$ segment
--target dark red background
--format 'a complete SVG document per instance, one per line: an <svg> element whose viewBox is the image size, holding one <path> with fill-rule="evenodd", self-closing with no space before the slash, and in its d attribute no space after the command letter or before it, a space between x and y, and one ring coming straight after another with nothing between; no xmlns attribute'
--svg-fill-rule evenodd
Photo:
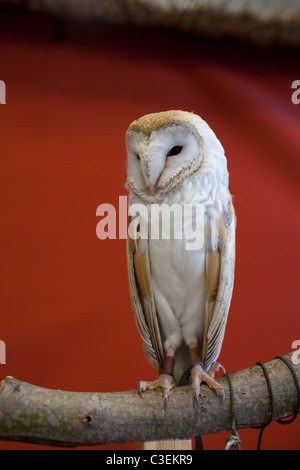
<svg viewBox="0 0 300 470"><path fill-rule="evenodd" d="M124 136L128 125L136 118L146 113L172 109L193 110L209 123L225 147L230 174L230 184L238 220L235 288L220 362L232 373L261 361L269 362L277 355L289 352L293 341L300 338L298 303L299 279L299 158L300 148L299 125L300 107L291 103L291 83L300 77L297 56L286 53L262 52L245 47L215 44L169 32L84 27L67 23L65 40L58 42L53 41L53 20L14 20L8 25L3 23L0 35L0 77L7 85L7 104L0 107L1 191L1 308L0 338L6 342L8 364L0 366L0 378L10 375L22 380L45 387L78 391L116 391L136 388L139 379L154 379L157 373L146 361L131 310L128 291L124 240L99 240L96 236L96 207L102 203L118 204L118 195L125 195L126 163ZM265 431L262 447L266 449L299 449L300 419L287 427L274 423ZM206 449L223 449L227 433L203 437ZM252 449L256 446L258 430L240 430L243 449ZM28 444L1 442L0 449L42 448ZM96 448L135 449L135 443Z"/></svg>

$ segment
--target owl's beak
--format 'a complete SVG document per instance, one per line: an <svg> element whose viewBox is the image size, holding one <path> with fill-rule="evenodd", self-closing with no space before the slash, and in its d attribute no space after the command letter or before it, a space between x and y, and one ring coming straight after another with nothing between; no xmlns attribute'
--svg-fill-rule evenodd
<svg viewBox="0 0 300 470"><path fill-rule="evenodd" d="M148 186L151 193L153 195L155 194L157 186L157 181L153 184L149 184L149 186Z"/></svg>
<svg viewBox="0 0 300 470"><path fill-rule="evenodd" d="M149 177L149 172L148 172L146 177L145 178L146 182L147 181L148 188L152 195L156 195L155 194L157 190L162 173L163 169L158 176L156 174L155 179L156 177L155 181L152 175L152 177ZM151 181L152 179L152 183ZM154 184L153 182L154 180Z"/></svg>

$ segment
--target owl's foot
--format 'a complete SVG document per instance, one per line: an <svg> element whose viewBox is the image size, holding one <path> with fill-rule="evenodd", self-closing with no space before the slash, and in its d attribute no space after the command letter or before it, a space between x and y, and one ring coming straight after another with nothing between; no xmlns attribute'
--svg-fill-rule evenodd
<svg viewBox="0 0 300 470"><path fill-rule="evenodd" d="M204 371L200 356L199 355L198 349L196 346L192 345L189 350L190 362L191 369L190 376L189 380L192 386L193 396L198 406L199 406L200 390L200 386L203 381L212 389L216 391L217 395L221 396L224 401L225 395L224 390L222 386L214 379L215 372L221 367L217 362L213 363L210 368L207 372Z"/></svg>
<svg viewBox="0 0 300 470"><path fill-rule="evenodd" d="M169 349L163 363L162 369L161 369L159 378L153 382L149 382L143 381L139 382L138 392L141 397L143 392L147 390L152 390L158 388L162 388L164 396L164 407L167 407L170 390L176 386L176 384L173 377L174 357L168 354L170 351L170 347Z"/></svg>
<svg viewBox="0 0 300 470"><path fill-rule="evenodd" d="M201 363L197 363L192 367L189 380L192 386L193 394L197 404L199 407L200 390L200 386L203 381L212 389L216 391L217 395L222 397L223 401L225 397L224 388L213 378L214 374L217 369L215 367L207 372L204 371Z"/></svg>
<svg viewBox="0 0 300 470"><path fill-rule="evenodd" d="M138 392L141 397L143 392L147 390L153 390L158 388L162 388L163 389L164 401L164 406L166 407L168 403L168 401L170 390L176 386L173 376L172 376L168 374L164 373L160 375L158 379L152 382L142 381L139 382L138 388Z"/></svg>

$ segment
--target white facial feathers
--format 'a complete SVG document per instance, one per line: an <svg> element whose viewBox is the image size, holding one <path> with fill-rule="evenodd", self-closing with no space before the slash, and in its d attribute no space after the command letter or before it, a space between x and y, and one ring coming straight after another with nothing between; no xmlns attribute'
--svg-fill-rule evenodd
<svg viewBox="0 0 300 470"><path fill-rule="evenodd" d="M127 145L128 151L128 158L129 174L134 166L140 167L140 174L144 179L144 185L156 185L162 189L168 182L172 178L181 172L184 167L188 166L192 162L199 152L199 144L196 138L192 133L188 133L186 129L180 125L171 125L173 126L160 128L152 132L149 137L139 132L132 133ZM168 156L170 152L175 147L181 148L178 154Z"/></svg>
<svg viewBox="0 0 300 470"><path fill-rule="evenodd" d="M168 113L160 113L146 116L135 122L129 127L126 136L126 142L128 157L128 173L127 184L130 191L146 202L154 203L162 201L182 183L186 185L190 178L198 178L198 193L203 202L207 199L214 199L217 195L219 184L228 189L228 182L227 163L222 146L212 130L200 117L192 113L178 111L168 119ZM152 125L155 118L159 125ZM175 146L177 151L172 152Z"/></svg>

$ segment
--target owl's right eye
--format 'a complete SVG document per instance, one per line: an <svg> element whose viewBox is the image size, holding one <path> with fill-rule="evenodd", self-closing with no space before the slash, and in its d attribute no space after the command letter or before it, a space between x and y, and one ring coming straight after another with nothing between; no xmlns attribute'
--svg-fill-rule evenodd
<svg viewBox="0 0 300 470"><path fill-rule="evenodd" d="M137 161L138 160L140 160L140 158L139 154L136 154Z"/></svg>
<svg viewBox="0 0 300 470"><path fill-rule="evenodd" d="M173 146L175 147L171 147L173 148L169 151L168 156L172 156L177 155L181 152L182 148L182 146Z"/></svg>

